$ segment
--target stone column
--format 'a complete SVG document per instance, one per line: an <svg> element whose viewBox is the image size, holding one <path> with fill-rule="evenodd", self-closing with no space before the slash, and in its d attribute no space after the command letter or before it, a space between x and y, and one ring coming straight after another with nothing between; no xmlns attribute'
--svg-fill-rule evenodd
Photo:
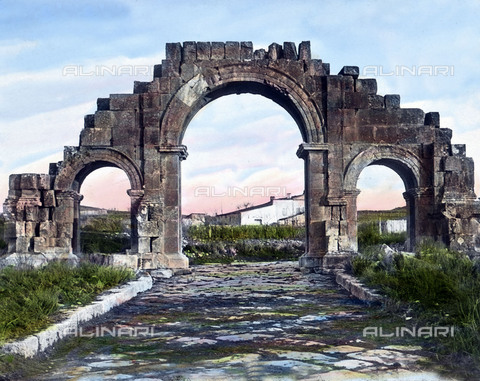
<svg viewBox="0 0 480 381"><path fill-rule="evenodd" d="M161 179L164 199L163 200L163 249L162 254L167 262L166 266L170 268L188 268L188 259L182 252L182 227L181 204L181 161L187 159L187 147L182 145L176 146L163 146L159 147L159 152L161 156Z"/></svg>
<svg viewBox="0 0 480 381"><path fill-rule="evenodd" d="M80 203L83 199L83 195L77 193L73 195L74 203L74 211L73 232L72 243L73 253L77 254L81 253L81 232L80 209Z"/></svg>
<svg viewBox="0 0 480 381"><path fill-rule="evenodd" d="M77 208L82 197L80 194L72 190L66 191L58 191L56 194L56 201L57 205L54 211L54 216L53 220L56 224L57 232L55 250L56 254L71 254L73 249L73 242L79 242L79 230L74 232L75 213L76 205L77 203Z"/></svg>
<svg viewBox="0 0 480 381"><path fill-rule="evenodd" d="M345 190L346 208L346 218L345 225L347 239L347 243L345 245L345 249L348 251L358 252L358 241L357 237L358 231L358 219L357 202L357 198L360 193L360 190L356 189L354 190Z"/></svg>
<svg viewBox="0 0 480 381"><path fill-rule="evenodd" d="M300 259L299 265L303 268L314 268L322 266L322 260L328 250L328 243L326 233L326 214L325 205L327 193L327 162L328 146L325 144L316 144L304 143L299 146L297 153L298 157L304 159L305 165L305 214L306 236L306 252Z"/></svg>
<svg viewBox="0 0 480 381"><path fill-rule="evenodd" d="M416 226L417 226L416 220L418 219L422 220L423 219L419 212L417 213L416 203L416 199L418 199L420 192L416 189L411 189L403 193L403 196L406 202L407 216L407 236L406 247L407 251L414 251L417 243L417 230Z"/></svg>
<svg viewBox="0 0 480 381"><path fill-rule="evenodd" d="M131 201L131 244L130 253L134 254L138 253L138 228L137 217L140 209L140 205L144 195L144 190L135 190L131 189L126 191L129 196Z"/></svg>

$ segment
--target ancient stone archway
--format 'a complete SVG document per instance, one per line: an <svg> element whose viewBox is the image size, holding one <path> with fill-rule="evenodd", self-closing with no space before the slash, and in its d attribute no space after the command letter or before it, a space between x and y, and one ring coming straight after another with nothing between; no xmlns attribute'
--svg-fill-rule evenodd
<svg viewBox="0 0 480 381"><path fill-rule="evenodd" d="M359 67L346 66L336 75L331 75L329 65L311 57L309 42L302 42L297 49L294 43L271 44L267 50L254 50L251 42L187 42L166 44L166 60L155 66L153 82L135 82L133 94L114 94L98 100L95 114L86 116L78 147L66 147L64 162L51 165L49 175L11 175L10 192L4 207L8 221L5 236L9 244L9 252L32 253L48 252L60 255L77 250L73 237L81 182L93 169L109 165L122 168L130 179L134 238L131 253L143 267L188 267L181 245L181 161L187 158L187 148L181 143L191 118L206 104L224 95L246 93L260 94L272 100L289 112L297 124L302 138L297 155L305 161L306 252L300 261L302 267L336 268L349 253L356 251L356 184L359 174L366 166L374 164L386 165L398 173L405 183L405 197L410 210L410 243L412 247L425 237L440 240L453 248L474 251L480 208L473 190L473 161L465 156L465 146L451 144L451 130L441 127L438 113L425 113L419 109L402 109L399 95L378 95L376 80L359 78Z"/></svg>

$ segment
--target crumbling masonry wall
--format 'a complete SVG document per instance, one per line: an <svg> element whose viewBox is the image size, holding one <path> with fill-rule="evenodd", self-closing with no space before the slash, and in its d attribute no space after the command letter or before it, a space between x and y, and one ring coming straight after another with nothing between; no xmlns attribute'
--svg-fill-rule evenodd
<svg viewBox="0 0 480 381"><path fill-rule="evenodd" d="M451 130L441 127L439 113L401 108L399 95L378 95L376 79L360 79L358 66L346 66L336 75L330 74L330 66L318 59L311 59L310 42L295 43L271 44L267 49L254 50L251 42L186 42L166 44L166 59L154 69L152 82L135 82L133 94L115 94L97 100L96 114L86 116L78 147L66 147L63 162L51 164L48 174L11 175L9 195L3 206L8 223L5 233L9 253L48 253L60 256L79 252L79 205L82 198L80 191L83 180L94 170L107 166L119 167L127 174L131 185L132 245L128 254L138 266L181 268L189 266L181 246L181 161L187 159L187 148L181 143L189 122L202 107L222 96L245 93L259 94L273 100L289 112L299 127L299 148L297 154L305 163L305 184L306 252L299 263L305 267L335 267L347 254L357 250L356 200L359 192L356 187L358 176L367 165L386 165L400 175L405 185L405 197L409 211L409 244L411 248L426 238L442 241L450 247L476 253L480 208L474 192L473 160L465 156L465 145L451 145Z"/></svg>

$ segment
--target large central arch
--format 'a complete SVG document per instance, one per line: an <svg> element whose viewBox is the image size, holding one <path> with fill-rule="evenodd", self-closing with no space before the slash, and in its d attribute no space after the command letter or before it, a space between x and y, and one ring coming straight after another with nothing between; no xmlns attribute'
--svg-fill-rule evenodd
<svg viewBox="0 0 480 381"><path fill-rule="evenodd" d="M297 154L305 163L305 191L306 251L300 262L302 267L332 269L341 265L349 254L356 250L356 183L359 175L366 166L375 164L386 165L399 174L405 185L405 197L410 210L411 248L425 238L442 241L451 247L467 251L475 251L480 208L473 190L473 161L465 156L465 146L451 144L451 130L441 127L438 113L400 107L400 95L378 95L376 80L359 78L359 67L346 66L336 75L330 74L330 65L311 57L310 42L295 43L271 44L267 49L254 50L251 42L186 42L166 44L166 59L155 66L153 82L135 82L133 94L115 94L97 100L96 114L86 116L78 147L66 147L63 162L51 164L49 175L11 175L9 196L4 207L8 221L5 237L9 245L9 252L66 254L77 250L72 240L81 182L92 170L104 166L116 166L127 174L131 184L133 244L130 255L142 267L184 268L189 265L181 247L181 161L187 159L187 147L181 144L188 124L199 110L210 102L225 95L249 93L265 96L283 107L295 121L302 137Z"/></svg>

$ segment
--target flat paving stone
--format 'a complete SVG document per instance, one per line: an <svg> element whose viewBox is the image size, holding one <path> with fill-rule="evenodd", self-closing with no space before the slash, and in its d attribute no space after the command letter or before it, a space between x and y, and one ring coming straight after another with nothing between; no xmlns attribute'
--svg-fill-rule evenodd
<svg viewBox="0 0 480 381"><path fill-rule="evenodd" d="M433 361L433 355L424 346L403 341L388 343L362 337L362 330L370 324L372 308L352 297L335 283L334 275L302 274L296 262L273 263L195 266L191 274L156 278L152 289L142 294L82 328L83 337L74 337L64 340L49 356L50 368L48 372L34 375L34 380L160 380L164 381L183 380L427 380L454 380L455 376L445 373L440 374L441 367Z"/></svg>

